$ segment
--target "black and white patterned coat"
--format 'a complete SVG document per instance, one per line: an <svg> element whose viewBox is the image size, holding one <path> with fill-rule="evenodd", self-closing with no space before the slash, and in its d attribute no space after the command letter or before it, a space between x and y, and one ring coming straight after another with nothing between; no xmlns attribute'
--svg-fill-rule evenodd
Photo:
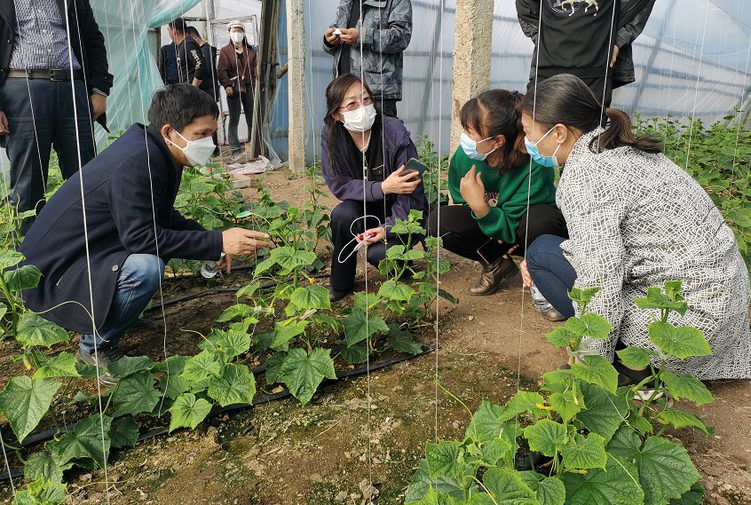
<svg viewBox="0 0 751 505"><path fill-rule="evenodd" d="M700 379L751 378L751 337L749 333L749 310L750 294L748 270L741 256L733 233L703 188L682 169L662 154L648 154L630 147L619 148L596 154L589 149L590 142L599 132L593 131L579 138L568 156L557 191L557 204L565 217L571 238L561 244L565 256L577 273L576 288L603 287L601 292L589 309L608 320L614 326L608 340L591 340L590 347L612 361L617 340L628 346L635 345L652 348L646 326L653 320L649 311L638 309L632 298L646 296L647 287L662 287L665 281L683 280L683 293L690 307L683 318L673 312L669 322L677 326L693 326L704 332L713 354L669 363L672 370L691 374Z"/></svg>

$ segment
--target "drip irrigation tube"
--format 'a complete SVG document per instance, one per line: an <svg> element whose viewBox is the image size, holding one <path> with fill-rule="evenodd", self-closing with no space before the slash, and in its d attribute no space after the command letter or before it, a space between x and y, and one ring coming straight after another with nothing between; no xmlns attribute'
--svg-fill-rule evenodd
<svg viewBox="0 0 751 505"><path fill-rule="evenodd" d="M389 359L381 361L355 369L337 373L337 379L353 377L377 370L401 362L406 361L429 354L441 348L434 346L430 346L420 353L412 355L404 353ZM291 395L288 389L280 392L254 398L252 404L236 404L221 408L214 408L205 419L209 419L228 412L239 410L285 398ZM4 442L8 445L21 448L43 442L51 439L59 430L50 430L45 432L26 438L22 444ZM145 433L139 436L137 443L164 435L169 433L169 428L163 427ZM24 468L10 468L10 477L14 479L24 475ZM0 480L8 479L8 471L0 473ZM261 373L260 367L264 370L266 365L261 365L252 370ZM323 384L335 382L329 379L324 379ZM73 429L73 425L63 427L67 430Z"/></svg>
<svg viewBox="0 0 751 505"><path fill-rule="evenodd" d="M236 292L243 288L234 289L236 288L210 288L185 295L165 302L161 304L156 304L144 310L144 312L160 308L209 294L218 293L223 293ZM260 286L259 289L265 289L276 286L279 282L275 281ZM318 274L311 277L314 278L325 278L330 276L330 274Z"/></svg>

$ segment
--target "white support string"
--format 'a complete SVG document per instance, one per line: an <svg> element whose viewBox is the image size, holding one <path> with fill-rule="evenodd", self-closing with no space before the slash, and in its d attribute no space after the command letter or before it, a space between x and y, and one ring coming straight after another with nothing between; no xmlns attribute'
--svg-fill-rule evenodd
<svg viewBox="0 0 751 505"><path fill-rule="evenodd" d="M87 274L92 324L92 332L94 343L94 351L96 366L98 401L102 442L102 452L104 464L105 484L106 502L110 504L107 456L107 447L105 441L106 434L104 429L102 401L98 353L97 330L96 326L90 255L85 202L84 179L81 163L81 151L80 132L78 126L78 106L76 98L75 79L73 65L73 55L71 43L71 32L70 21L68 17L68 0L63 1L65 12L61 14L66 24L66 34L68 38L68 54L72 99L74 122L76 133L76 144L79 165L78 170L79 175L83 223L84 227L85 251L87 266ZM80 39L80 30L78 34Z"/></svg>
<svg viewBox="0 0 751 505"><path fill-rule="evenodd" d="M689 136L686 154L686 164L685 169L688 170L689 159L693 132L694 119L696 111L699 87L701 76L701 69L703 61L703 56L704 44L706 33L706 28L708 19L708 15L704 14L702 18L704 21L703 33L699 58L699 67L697 72L696 87L691 117L689 132Z"/></svg>

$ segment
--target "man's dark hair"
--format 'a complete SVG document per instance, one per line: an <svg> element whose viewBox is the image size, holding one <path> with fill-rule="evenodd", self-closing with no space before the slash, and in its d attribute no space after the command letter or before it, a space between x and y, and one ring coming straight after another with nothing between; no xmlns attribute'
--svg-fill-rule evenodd
<svg viewBox="0 0 751 505"><path fill-rule="evenodd" d="M219 110L217 105L212 96L196 87L186 83L175 83L156 90L152 96L152 101L148 113L148 119L153 126L159 130L166 124L170 124L172 128L180 132L198 118L209 115L218 118Z"/></svg>
<svg viewBox="0 0 751 505"><path fill-rule="evenodd" d="M200 34L196 28L192 26L187 26L185 29L185 34L192 37L197 38L202 38Z"/></svg>
<svg viewBox="0 0 751 505"><path fill-rule="evenodd" d="M179 33L186 33L186 31L188 27L184 19L180 17L179 17L169 23L169 26Z"/></svg>

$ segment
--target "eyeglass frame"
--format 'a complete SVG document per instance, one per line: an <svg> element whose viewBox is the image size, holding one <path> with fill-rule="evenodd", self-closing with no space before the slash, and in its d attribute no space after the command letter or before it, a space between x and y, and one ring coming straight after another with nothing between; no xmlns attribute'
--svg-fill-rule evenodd
<svg viewBox="0 0 751 505"><path fill-rule="evenodd" d="M340 106L336 109L340 111L344 109L348 111L353 111L365 106L373 104L375 100L373 96L368 95L364 97L361 101L354 101L344 106ZM350 110L349 105L352 105L353 104L356 106ZM370 101L370 103L365 103L366 100Z"/></svg>

